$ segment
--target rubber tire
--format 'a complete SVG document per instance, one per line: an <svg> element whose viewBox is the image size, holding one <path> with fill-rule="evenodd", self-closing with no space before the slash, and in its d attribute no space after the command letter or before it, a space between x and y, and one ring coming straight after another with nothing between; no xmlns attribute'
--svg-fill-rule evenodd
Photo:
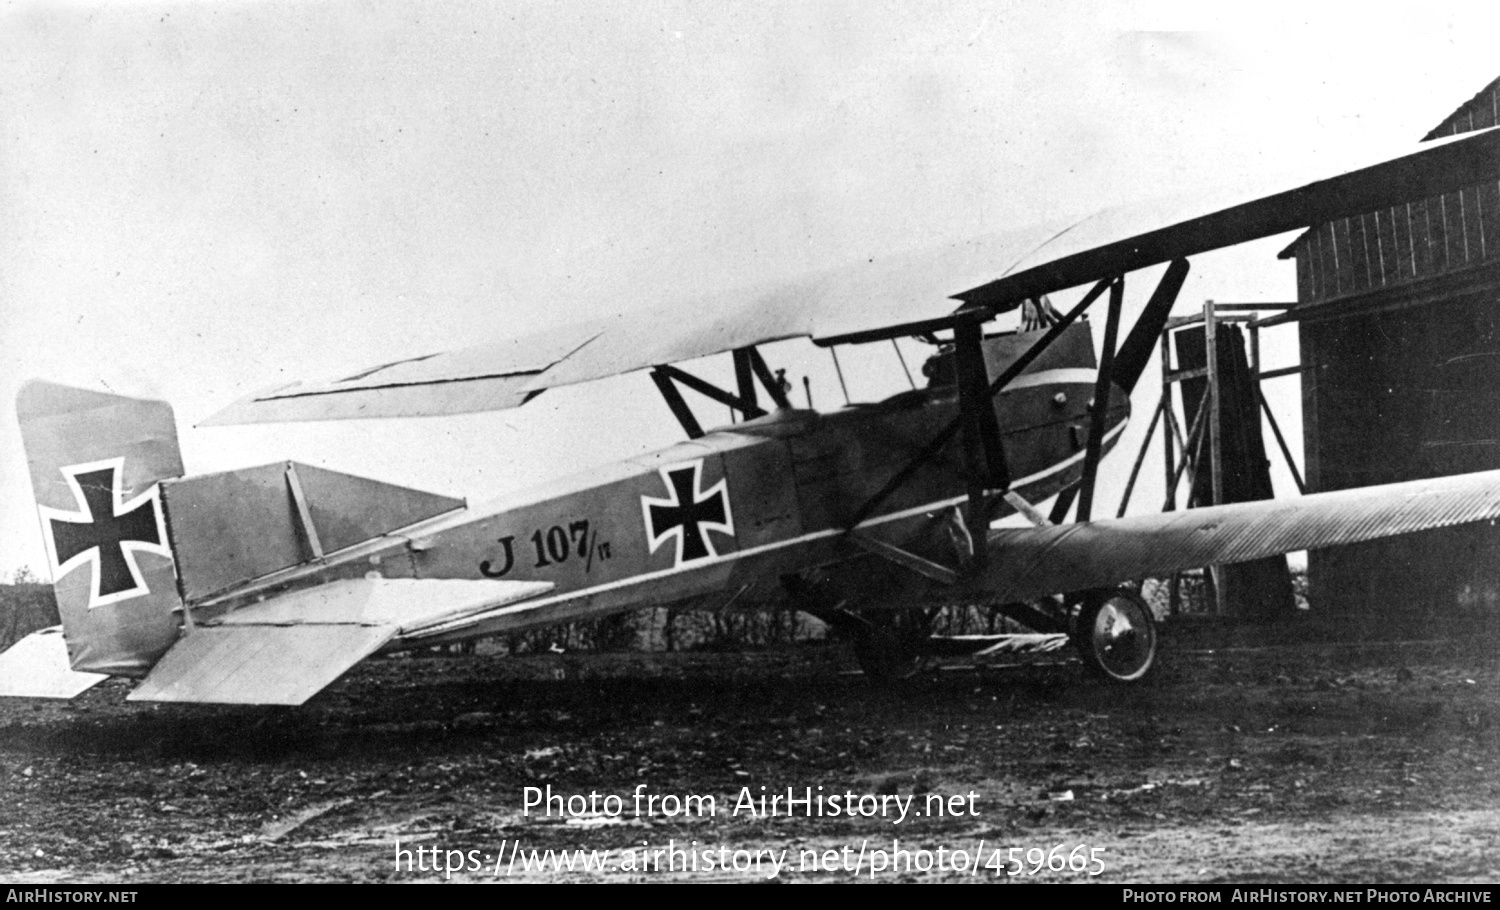
<svg viewBox="0 0 1500 910"><path fill-rule="evenodd" d="M1102 677L1120 684L1135 684L1147 677L1156 660L1158 641L1154 618L1148 605L1136 592L1127 587L1091 592L1084 598L1074 623L1072 639L1085 664ZM1127 624L1121 629L1121 619Z"/></svg>
<svg viewBox="0 0 1500 910"><path fill-rule="evenodd" d="M926 623L920 614L910 611L893 610L889 611L875 611L865 614L868 622L853 631L855 657L861 669L868 678L879 684L895 684L913 678L924 669L926 662L920 644L929 634Z"/></svg>

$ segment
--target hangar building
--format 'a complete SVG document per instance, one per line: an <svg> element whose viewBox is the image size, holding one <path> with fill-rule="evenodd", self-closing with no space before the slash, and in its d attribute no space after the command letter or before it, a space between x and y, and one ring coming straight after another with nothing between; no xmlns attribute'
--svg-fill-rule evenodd
<svg viewBox="0 0 1500 910"><path fill-rule="evenodd" d="M1309 493L1500 468L1500 183L1492 182L1312 227L1280 255L1296 261L1301 353L1305 456ZM1316 611L1352 617L1374 614L1401 624L1467 616L1500 616L1500 527L1474 526L1430 532L1309 554L1309 599ZM1500 81L1496 79L1423 138L1435 139L1500 124Z"/></svg>

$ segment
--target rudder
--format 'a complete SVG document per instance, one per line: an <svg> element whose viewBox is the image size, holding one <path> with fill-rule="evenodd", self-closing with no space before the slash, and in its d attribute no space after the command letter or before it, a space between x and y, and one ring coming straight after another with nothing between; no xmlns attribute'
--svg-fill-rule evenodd
<svg viewBox="0 0 1500 910"><path fill-rule="evenodd" d="M118 396L33 380L18 392L16 407L70 661L73 670L142 677L179 636L181 605L158 482L183 475L173 410L166 402Z"/></svg>

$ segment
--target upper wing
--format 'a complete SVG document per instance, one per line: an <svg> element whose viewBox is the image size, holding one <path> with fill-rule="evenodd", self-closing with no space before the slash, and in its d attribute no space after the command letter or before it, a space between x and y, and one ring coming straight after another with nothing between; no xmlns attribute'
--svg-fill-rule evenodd
<svg viewBox="0 0 1500 910"><path fill-rule="evenodd" d="M1500 470L1308 495L1293 499L1240 503L1068 525L991 531L989 539L991 558L981 586L1003 601L1020 601L1056 593L1084 590L1201 566L1247 561L1275 554L1357 542L1500 517Z"/></svg>
<svg viewBox="0 0 1500 910"><path fill-rule="evenodd" d="M210 417L204 425L215 425L454 414L507 409L525 403L530 383L543 372L590 343L601 332L598 327L574 326L452 352L418 357L370 368L346 377L327 381L295 382L258 391Z"/></svg>
<svg viewBox="0 0 1500 910"><path fill-rule="evenodd" d="M995 280L959 296L968 302L996 306L1183 257L1271 236L1347 216L1365 214L1414 199L1426 198L1496 179L1500 172L1500 128L1491 128L1421 145L1421 150L1290 189L1276 191L1266 178L1253 175L1209 195L1177 196L1099 212L1062 233Z"/></svg>
<svg viewBox="0 0 1500 910"><path fill-rule="evenodd" d="M786 282L689 299L498 343L381 366L332 382L295 384L255 393L208 419L208 424L452 414L515 407L542 390L796 336L831 341L865 332L920 324L950 315L957 300L1002 312L1031 297L1206 251L1382 208L1401 200L1438 194L1500 177L1500 128L1429 143L1421 151L1289 190L1256 197L1236 188L1213 201L1198 196L1109 210L1074 224L1046 225L990 235L919 252L884 257Z"/></svg>
<svg viewBox="0 0 1500 910"><path fill-rule="evenodd" d="M1005 270L1057 235L1067 225L1053 225L991 235L923 251L875 259L848 268L806 276L799 279L652 306L500 342L381 366L333 381L290 384L256 392L207 419L204 425L455 414L516 407L545 389L607 377L655 365L675 363L771 341L799 337L825 338L948 316L958 294Z"/></svg>

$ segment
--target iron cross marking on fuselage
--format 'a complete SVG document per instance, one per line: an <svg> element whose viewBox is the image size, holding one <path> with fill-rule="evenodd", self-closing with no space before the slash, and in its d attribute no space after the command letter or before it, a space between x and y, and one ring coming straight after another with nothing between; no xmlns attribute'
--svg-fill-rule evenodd
<svg viewBox="0 0 1500 910"><path fill-rule="evenodd" d="M732 535L734 531L727 490L727 480L722 479L710 489L698 494L703 463L699 460L684 466L662 469L661 474L668 487L670 497L665 499L643 496L642 503L652 553L670 538L675 537L677 544L675 566L717 555L706 532L710 530Z"/></svg>
<svg viewBox="0 0 1500 910"><path fill-rule="evenodd" d="M121 502L118 475L124 466L117 460L106 465L82 465L75 469L63 469L82 508L82 512L70 513L44 508L43 513L55 560L54 570L61 573L88 559L88 552L95 551L96 573L90 606L147 592L126 545L143 545L159 550L165 546L161 531L160 503L153 490L129 503Z"/></svg>

